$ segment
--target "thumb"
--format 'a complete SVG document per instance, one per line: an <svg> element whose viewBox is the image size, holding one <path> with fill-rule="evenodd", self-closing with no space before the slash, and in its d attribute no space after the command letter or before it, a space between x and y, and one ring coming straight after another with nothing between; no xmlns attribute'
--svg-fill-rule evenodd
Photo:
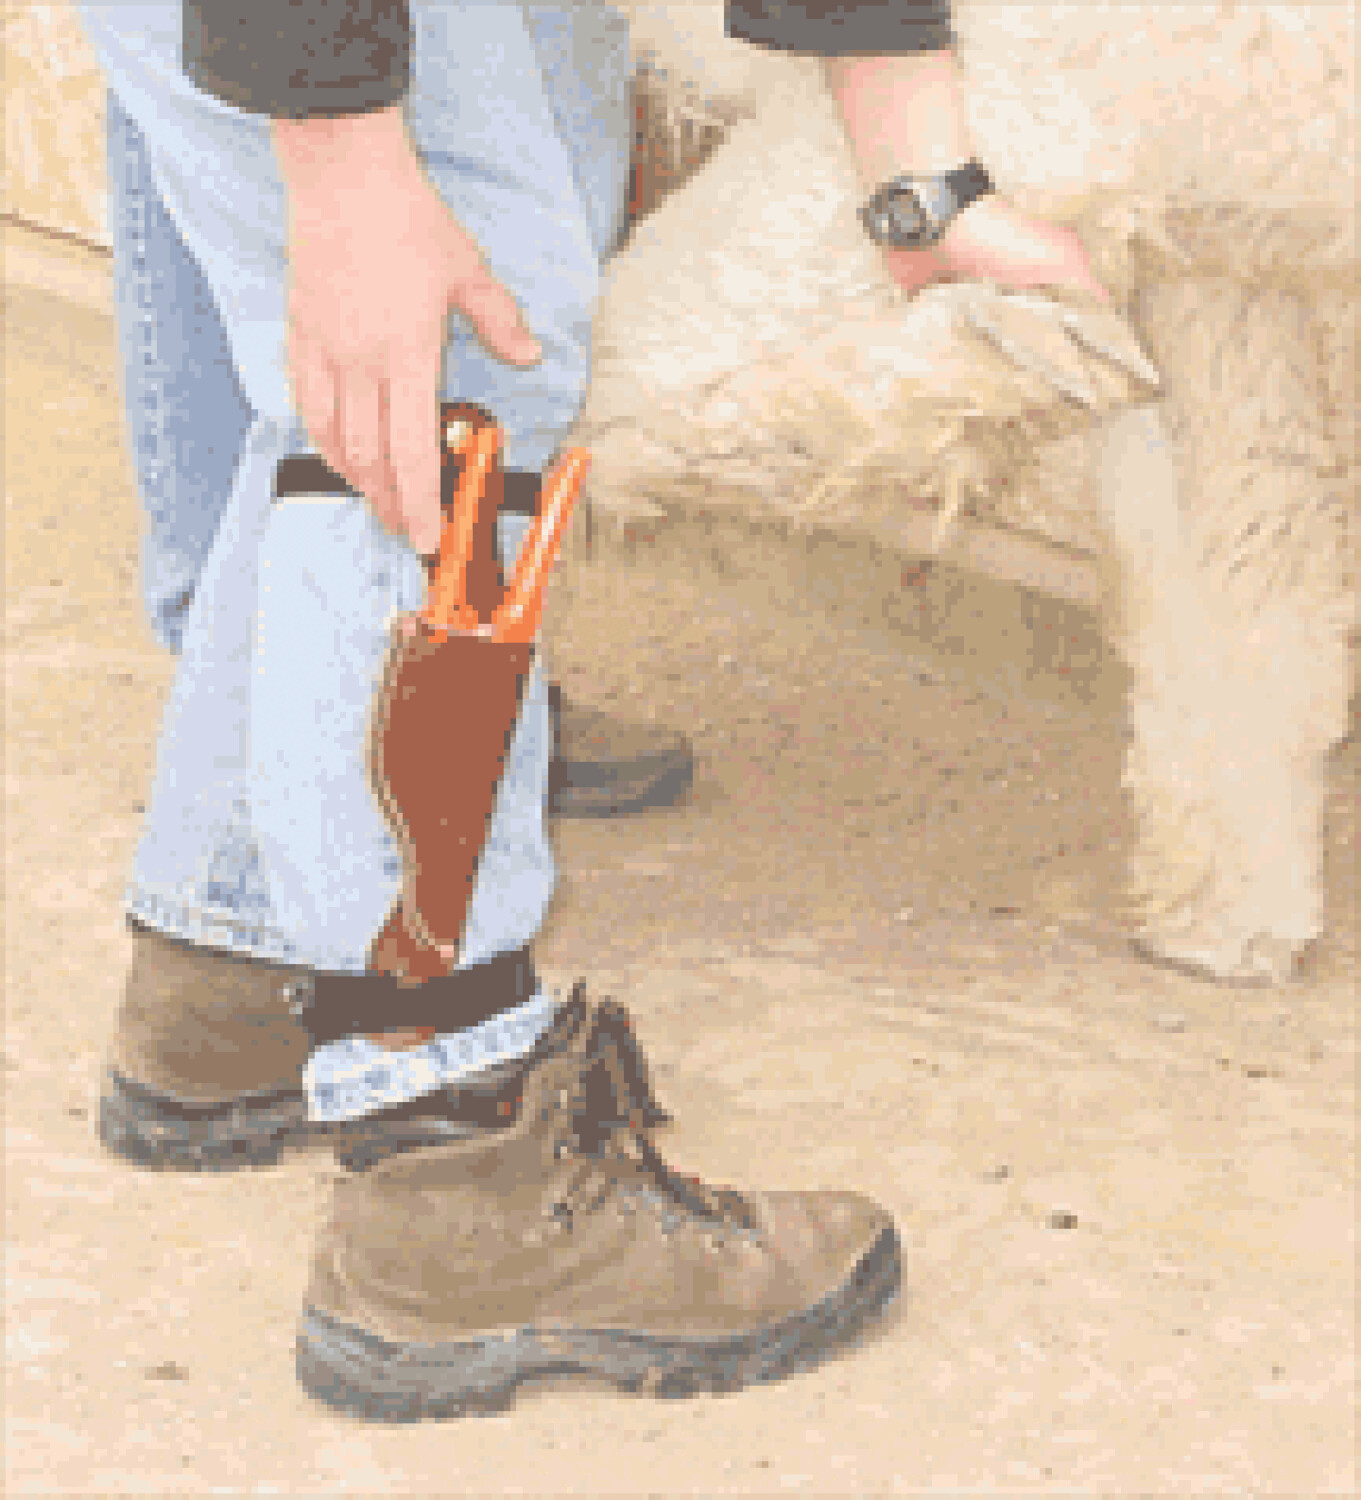
<svg viewBox="0 0 1361 1500"><path fill-rule="evenodd" d="M532 365L542 357L542 346L525 324L518 305L511 293L483 269L474 277L456 284L452 290L449 304L470 321L479 340L498 360L517 365Z"/></svg>

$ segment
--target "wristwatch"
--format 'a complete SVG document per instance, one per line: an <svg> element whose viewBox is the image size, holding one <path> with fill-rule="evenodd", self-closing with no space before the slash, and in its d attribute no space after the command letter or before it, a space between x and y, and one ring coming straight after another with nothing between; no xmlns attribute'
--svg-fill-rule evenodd
<svg viewBox="0 0 1361 1500"><path fill-rule="evenodd" d="M940 175L922 176L902 175L882 185L858 212L870 239L887 248L912 249L928 248L940 240L955 217L975 200L995 190L987 170L975 159Z"/></svg>

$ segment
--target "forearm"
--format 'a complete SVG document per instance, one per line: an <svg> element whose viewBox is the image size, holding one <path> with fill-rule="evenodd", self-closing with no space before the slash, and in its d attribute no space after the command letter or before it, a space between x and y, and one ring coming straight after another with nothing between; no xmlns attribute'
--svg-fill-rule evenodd
<svg viewBox="0 0 1361 1500"><path fill-rule="evenodd" d="M934 174L962 164L973 155L958 66L952 50L900 55L827 57L823 63L829 87L837 100L860 175L866 186L875 187L902 173Z"/></svg>
<svg viewBox="0 0 1361 1500"><path fill-rule="evenodd" d="M362 114L295 119L276 117L271 121L270 128L282 174L289 187L307 184L338 170L353 178L371 169L390 170L394 164L409 165L413 157L400 104Z"/></svg>

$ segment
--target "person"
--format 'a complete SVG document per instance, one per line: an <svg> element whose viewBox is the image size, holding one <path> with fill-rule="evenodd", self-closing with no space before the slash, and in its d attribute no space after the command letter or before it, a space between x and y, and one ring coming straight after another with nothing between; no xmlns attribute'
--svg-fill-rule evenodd
<svg viewBox="0 0 1361 1500"><path fill-rule="evenodd" d="M897 1293L899 1237L888 1213L857 1192L754 1194L709 1187L670 1169L651 1140L661 1112L628 1013L614 1002L546 992L529 952L551 898L555 870L543 823L551 738L542 662L525 669L452 971L408 985L370 967L374 941L404 885L403 855L366 771L367 734L394 622L420 609L441 523L440 397L489 412L505 434L499 556L510 567L539 508L542 476L581 407L602 264L619 239L628 171L630 58L625 21L606 4L488 4L470 0L183 0L182 7L88 0L81 14L107 74L120 338L135 462L150 521L143 580L153 623L179 659L128 896L134 947L101 1104L101 1134L112 1151L156 1167L215 1168L272 1161L285 1141L324 1127L345 1172L318 1242L297 1341L298 1378L315 1398L374 1419L405 1420L503 1406L532 1374L570 1369L661 1394L728 1389L789 1374L844 1346ZM866 223L905 287L957 274L1094 285L1079 243L1002 201L970 158L947 0L824 5L811 0L730 0L729 33L754 44L822 54L867 185ZM455 704L471 736L484 704Z"/></svg>

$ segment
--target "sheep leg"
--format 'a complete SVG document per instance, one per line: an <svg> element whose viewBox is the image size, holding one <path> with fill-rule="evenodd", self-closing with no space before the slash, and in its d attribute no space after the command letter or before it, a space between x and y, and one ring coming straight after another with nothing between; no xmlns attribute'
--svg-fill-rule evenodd
<svg viewBox="0 0 1361 1500"><path fill-rule="evenodd" d="M1141 923L1136 941L1142 953L1219 979L1271 983L1284 981L1322 926L1321 835L1327 753L1347 728L1349 606L1343 554L1349 510L1330 477L1315 334L1306 305L1290 294L1217 280L1162 285L1144 294L1136 316L1145 344L1163 374L1166 395L1158 406L1124 411L1106 422L1101 439L1099 493L1121 576L1118 629L1133 678L1129 708L1132 737L1124 774L1138 829L1126 881Z"/></svg>

